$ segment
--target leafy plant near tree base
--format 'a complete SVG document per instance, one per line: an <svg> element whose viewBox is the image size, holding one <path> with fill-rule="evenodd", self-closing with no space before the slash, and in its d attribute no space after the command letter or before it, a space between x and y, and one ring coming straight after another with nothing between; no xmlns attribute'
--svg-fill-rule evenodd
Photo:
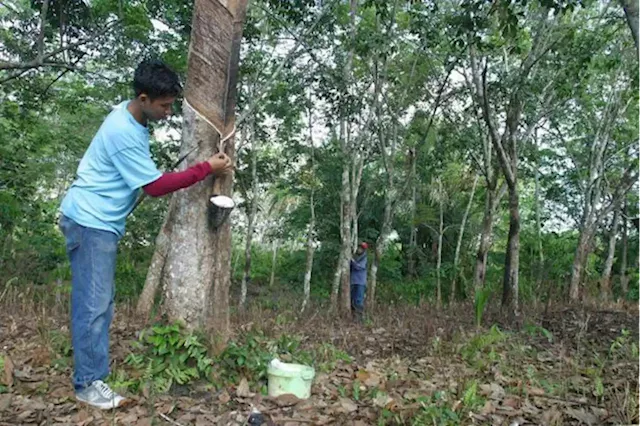
<svg viewBox="0 0 640 426"><path fill-rule="evenodd" d="M144 352L138 354L132 353L126 358L125 362L139 371L145 371L141 379L145 382L151 382L154 390L166 393L174 383L182 385L190 383L197 379L210 377L212 370L213 360L208 356L206 347L201 338L196 334L185 330L178 324L163 326L155 326L142 332L140 339L134 346Z"/></svg>

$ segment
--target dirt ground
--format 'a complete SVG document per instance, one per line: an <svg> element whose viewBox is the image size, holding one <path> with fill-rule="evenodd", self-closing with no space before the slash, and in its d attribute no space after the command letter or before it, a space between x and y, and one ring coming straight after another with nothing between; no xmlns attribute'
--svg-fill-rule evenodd
<svg viewBox="0 0 640 426"><path fill-rule="evenodd" d="M482 328L475 328L472 305L458 305L439 312L430 306L385 308L364 325L336 321L320 308L301 317L271 310L254 309L233 317L233 328L237 333L258 327L268 336L300 335L306 348L327 345L349 354L351 361L339 360L331 371L317 373L309 400L299 400L289 394L272 400L241 382L215 391L203 384L176 388L164 395L132 394L128 406L108 413L75 402L70 381L71 364L66 313L45 307L25 309L10 307L0 311L0 353L4 360L4 372L0 371L0 425L246 425L252 409L260 410L266 424L287 425L469 424L516 425L638 424L638 308L580 308L559 306L524 313L516 329L501 322L499 312L486 312ZM119 308L110 338L115 366L122 364L144 324L133 319L127 307Z"/></svg>

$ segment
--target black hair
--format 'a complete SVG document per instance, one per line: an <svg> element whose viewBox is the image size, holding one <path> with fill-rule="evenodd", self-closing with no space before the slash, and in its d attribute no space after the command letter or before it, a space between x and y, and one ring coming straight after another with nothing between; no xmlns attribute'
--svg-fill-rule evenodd
<svg viewBox="0 0 640 426"><path fill-rule="evenodd" d="M182 91L178 76L170 67L160 60L156 59L149 59L141 62L136 69L134 75L133 86L136 97L144 93L149 96L151 101L160 97L177 97Z"/></svg>

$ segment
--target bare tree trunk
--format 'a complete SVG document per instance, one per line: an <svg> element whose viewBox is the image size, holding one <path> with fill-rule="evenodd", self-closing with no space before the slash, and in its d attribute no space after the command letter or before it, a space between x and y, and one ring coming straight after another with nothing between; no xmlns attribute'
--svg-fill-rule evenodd
<svg viewBox="0 0 640 426"><path fill-rule="evenodd" d="M587 227L583 227L580 232L572 267L569 296L571 301L577 301L580 297L580 290L583 270L590 251L589 246L591 238L591 229Z"/></svg>
<svg viewBox="0 0 640 426"><path fill-rule="evenodd" d="M270 279L270 285L269 283L270 288L273 288L275 281L275 274L277 259L277 254L279 242L277 238L273 241L272 256L272 261Z"/></svg>
<svg viewBox="0 0 640 426"><path fill-rule="evenodd" d="M638 39L639 23L638 25L639 19L638 0L619 0L624 10L629 28L632 34L636 49L636 53L638 53L639 45Z"/></svg>
<svg viewBox="0 0 640 426"><path fill-rule="evenodd" d="M536 159L535 174L534 178L535 182L535 186L534 195L536 224L538 244L538 263L536 279L536 294L540 294L540 289L545 268L544 264L545 262L542 241L541 221L540 214L540 195L539 172L538 164ZM537 136L536 138L536 150L537 148Z"/></svg>
<svg viewBox="0 0 640 426"><path fill-rule="evenodd" d="M349 264L351 256L351 234L352 208L350 174L351 160L351 154L348 144L349 137L346 120L347 116L342 116L340 126L340 139L343 158L343 162L341 198L341 248L332 291L332 308L338 306L338 293L340 293L340 307L341 313L345 316L349 314L351 308L350 293L350 271ZM344 79L347 92L350 88L351 76L351 70L353 58L353 51L351 50L348 55L343 71ZM355 22L357 6L357 0L350 0L350 37L353 41L355 37ZM346 115L345 110L341 114Z"/></svg>
<svg viewBox="0 0 640 426"><path fill-rule="evenodd" d="M455 250L454 259L454 270L452 283L451 288L451 301L454 301L456 298L456 283L458 275L458 267L463 237L466 224L473 200L479 176L476 175L473 183L468 203L463 216L461 223Z"/></svg>
<svg viewBox="0 0 640 426"><path fill-rule="evenodd" d="M502 184L499 188L495 188L495 181L492 186L487 188L484 213L479 245L476 257L476 263L474 273L474 288L477 291L483 287L485 282L487 265L488 255L492 242L494 215L506 190L506 185Z"/></svg>
<svg viewBox="0 0 640 426"><path fill-rule="evenodd" d="M439 199L439 227L438 238L437 257L436 274L437 306L439 309L442 305L441 276L440 278L441 270L442 246L443 240L444 226L443 207L444 199L443 194L442 183L440 177L437 180L438 185Z"/></svg>
<svg viewBox="0 0 640 426"><path fill-rule="evenodd" d="M610 300L612 295L611 282L611 275L615 254L620 212L619 205L614 210L614 215L612 221L608 245L608 250L601 279L601 300L605 302Z"/></svg>
<svg viewBox="0 0 640 426"><path fill-rule="evenodd" d="M415 225L416 216L417 194L416 165L416 151L414 147L409 152L411 164L411 193L412 191L410 209L410 225L411 229L410 232L408 260L408 275L411 277L417 277L416 270L417 234L417 228Z"/></svg>
<svg viewBox="0 0 640 426"><path fill-rule="evenodd" d="M170 320L180 321L191 328L207 325L210 333L219 336L221 342L226 340L229 330L229 302L231 235L229 220L214 230L209 224L208 218L209 198L212 192L213 178L209 177L202 182L173 195L174 208L170 246L167 251L162 279L165 291L164 306ZM196 149L179 168L183 169L196 162L203 161L219 149L220 134L212 127L211 122L226 136L233 128L235 120L236 87L242 30L247 4L247 0L231 0L224 2L217 0L196 0L194 12L188 65L189 69L185 94L181 155ZM220 194L232 194L232 176L219 178ZM227 143L225 151L233 159L235 155L234 141L232 137Z"/></svg>
<svg viewBox="0 0 640 426"><path fill-rule="evenodd" d="M517 186L509 187L509 202L510 222L504 273L502 306L507 309L510 315L517 317L519 313L518 306L518 288L519 256L519 236L520 226L519 203L519 198L517 190Z"/></svg>
<svg viewBox="0 0 640 426"><path fill-rule="evenodd" d="M310 286L313 266L314 250L315 217L314 195L314 191L312 188L310 198L310 220L308 230L307 242L306 261L304 280L304 295L301 311L303 313L310 300Z"/></svg>
<svg viewBox="0 0 640 426"><path fill-rule="evenodd" d="M245 262L241 287L241 293L239 303L240 308L244 309L246 303L247 289L251 274L251 253L254 231L254 227L258 206L258 188L257 165L257 143L255 130L253 128L250 137L252 140L251 167L252 191L251 200L251 204L247 212L247 229L245 251ZM252 119L252 126L255 124Z"/></svg>
<svg viewBox="0 0 640 426"><path fill-rule="evenodd" d="M381 231L375 246L374 260L371 267L370 272L368 291L368 304L371 311L375 308L375 298L377 282L377 274L382 257L388 243L389 236L391 231L392 211L392 202L389 193L390 189L388 189L385 198L385 203L383 221Z"/></svg>
<svg viewBox="0 0 640 426"><path fill-rule="evenodd" d="M628 288L629 278L627 274L628 254L628 230L627 207L626 200L623 207L622 215L622 248L620 268L620 281L621 299L626 299Z"/></svg>
<svg viewBox="0 0 640 426"><path fill-rule="evenodd" d="M174 204L172 197L165 218L155 242L155 249L147 274L143 290L139 298L137 305L136 313L144 318L148 318L154 304L155 296L162 281L166 257L171 241L171 228L173 221Z"/></svg>

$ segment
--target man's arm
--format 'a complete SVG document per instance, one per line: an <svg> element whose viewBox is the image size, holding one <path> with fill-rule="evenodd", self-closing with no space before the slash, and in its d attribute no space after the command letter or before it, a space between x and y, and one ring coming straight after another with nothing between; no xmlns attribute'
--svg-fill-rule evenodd
<svg viewBox="0 0 640 426"><path fill-rule="evenodd" d="M190 186L204 179L213 171L210 163L205 161L180 172L176 172L164 173L160 178L144 186L143 189L146 194L153 197L159 197Z"/></svg>

